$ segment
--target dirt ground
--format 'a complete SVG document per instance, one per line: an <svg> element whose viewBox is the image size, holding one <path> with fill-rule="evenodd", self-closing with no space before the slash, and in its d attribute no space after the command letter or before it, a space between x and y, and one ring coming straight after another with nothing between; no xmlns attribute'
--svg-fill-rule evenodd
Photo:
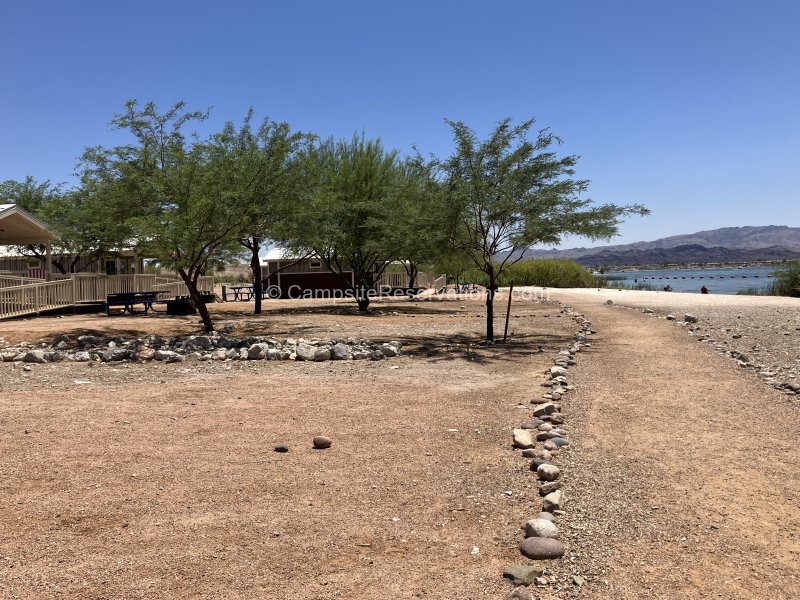
<svg viewBox="0 0 800 600"><path fill-rule="evenodd" d="M800 597L800 469L798 397L783 394L762 383L757 374L740 369L735 362L694 339L679 325L621 307L633 299L642 306L658 306L654 297L614 296L614 306L605 305L607 294L554 291L553 295L590 315L597 332L591 351L583 353L571 379L577 387L570 404L571 453L566 456L565 493L570 501L563 525L574 563L591 583L578 594L587 598L665 598L791 599ZM784 305L792 299L755 299L750 304L717 296L720 307L733 303L746 314L749 306ZM682 294L662 295L661 307L692 306Z"/></svg>
<svg viewBox="0 0 800 600"><path fill-rule="evenodd" d="M479 346L484 322L480 299L455 301L378 303L367 317L342 304L270 302L263 317L248 314L251 304L215 305L217 323L233 325L237 336L399 339L406 343L402 356L384 361L307 363L254 361L159 364L46 364L27 372L9 362L0 366L0 598L264 598L269 599L506 598L513 587L500 576L505 565L524 563L517 550L521 525L540 510L536 479L510 444L510 430L531 414L529 399L542 395L543 372L572 338L577 326L554 302L514 302L510 345ZM743 337L788 353L795 322L776 311L778 328L767 327L765 307L793 308L769 299L739 299L553 290L552 295L590 316L597 332L568 375L577 388L562 401L571 446L559 456L567 512L557 520L568 554L545 565L547 586L529 588L532 598L654 598L793 599L800 588L800 426L798 397L782 394L676 324L623 306L653 306L660 311L697 308L701 318L735 318ZM10 342L48 340L55 334L198 333L197 318L75 316L2 322L0 335ZM311 438L321 433L334 439L330 450L312 451ZM275 443L288 443L290 453L273 453ZM572 575L585 577L586 586L573 586Z"/></svg>
<svg viewBox="0 0 800 600"><path fill-rule="evenodd" d="M377 303L371 316L359 316L350 306L272 301L260 318L248 313L252 304L214 305L216 322L236 325L235 335L261 334L279 337L368 337L376 341L404 340L403 355L382 361L308 363L255 361L160 364L44 364L28 372L10 362L0 364L0 592L2 598L348 598L504 598L512 587L500 576L505 565L519 562L520 525L538 512L538 490L525 461L510 450L511 428L518 424L554 355L571 340L576 325L553 303L515 302L511 343L487 348L478 345L484 323L481 301ZM50 340L54 335L158 333L164 335L200 333L196 317L72 315L2 322L0 333L8 342ZM334 446L322 451L311 449L312 435L331 436ZM288 454L273 452L276 442L290 445Z"/></svg>

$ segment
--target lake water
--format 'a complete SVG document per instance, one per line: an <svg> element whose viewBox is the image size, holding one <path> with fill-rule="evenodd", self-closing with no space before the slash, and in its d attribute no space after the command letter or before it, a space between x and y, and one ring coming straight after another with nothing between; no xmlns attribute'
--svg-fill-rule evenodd
<svg viewBox="0 0 800 600"><path fill-rule="evenodd" d="M754 287L761 288L771 283L773 279L770 275L774 269L770 267L748 267L740 269L729 268L657 270L630 272L611 272L606 274L616 277L624 276L623 280L608 280L608 287L628 288L643 283L651 285L655 290L661 290L667 285L671 286L673 292L700 293L701 286L706 286L711 294L736 294L741 290Z"/></svg>

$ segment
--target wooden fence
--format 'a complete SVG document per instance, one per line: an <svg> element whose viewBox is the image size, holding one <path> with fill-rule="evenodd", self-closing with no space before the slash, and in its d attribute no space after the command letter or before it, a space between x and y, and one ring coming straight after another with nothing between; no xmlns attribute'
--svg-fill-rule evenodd
<svg viewBox="0 0 800 600"><path fill-rule="evenodd" d="M105 302L109 294L139 291L163 291L160 299L165 300L189 294L187 286L178 278L150 275L119 275L73 274L66 276L54 276L52 281L28 278L0 276L0 319L31 314L80 304ZM202 293L214 293L213 277L205 276L198 279L198 290Z"/></svg>

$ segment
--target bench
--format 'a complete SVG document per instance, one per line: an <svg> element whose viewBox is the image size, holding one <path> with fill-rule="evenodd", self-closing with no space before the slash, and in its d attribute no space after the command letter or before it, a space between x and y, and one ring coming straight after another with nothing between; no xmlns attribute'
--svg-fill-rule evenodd
<svg viewBox="0 0 800 600"><path fill-rule="evenodd" d="M147 315L150 310L157 312L161 312L154 308L155 303L159 302L158 297L169 292L163 291L148 291L126 292L117 293L108 295L105 305L106 311L108 316L112 316L112 309L115 309L114 315L123 315L127 313L131 315L140 314ZM133 308L141 304L142 310L137 311Z"/></svg>

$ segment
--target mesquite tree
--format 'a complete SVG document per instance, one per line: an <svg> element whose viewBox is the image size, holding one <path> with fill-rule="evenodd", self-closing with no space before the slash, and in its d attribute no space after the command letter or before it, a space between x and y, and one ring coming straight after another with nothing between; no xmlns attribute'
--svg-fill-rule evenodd
<svg viewBox="0 0 800 600"><path fill-rule="evenodd" d="M533 118L513 127L510 118L499 123L486 140L480 141L473 130L462 122L446 121L452 130L455 144L454 152L447 160L433 160L450 200L457 209L450 243L465 253L472 263L488 277L486 301L486 341L494 341L493 304L498 278L507 268L522 258L525 250L537 244L558 244L563 235L578 235L593 239L607 239L616 234L621 217L632 214L648 214L642 205L618 206L613 204L593 205L590 199L582 197L589 182L573 178L577 156L558 156L552 147L561 141L547 129L540 130L534 140L527 139L534 122Z"/></svg>
<svg viewBox="0 0 800 600"><path fill-rule="evenodd" d="M114 118L111 124L117 129L124 130L133 135L132 143L108 149L99 147L87 149L83 157L83 176L85 181L101 184L106 192L126 201L133 208L129 222L135 233L138 245L149 255L158 259L163 266L174 269L185 283L202 319L206 331L213 331L213 324L208 310L197 289L198 279L210 266L215 256L232 245L239 236L244 217L236 202L237 197L223 176L228 165L220 158L220 148L210 140L202 140L193 135L189 142L183 133L188 125L206 119L206 113L184 111L184 102L179 102L162 114L152 102L139 107L134 100L125 104L125 111Z"/></svg>

